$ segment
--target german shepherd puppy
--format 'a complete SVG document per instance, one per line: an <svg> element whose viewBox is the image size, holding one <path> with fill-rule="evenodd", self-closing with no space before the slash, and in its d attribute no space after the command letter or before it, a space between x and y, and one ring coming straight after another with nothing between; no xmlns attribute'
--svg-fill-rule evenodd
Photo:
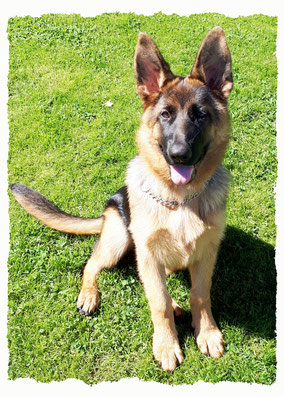
<svg viewBox="0 0 284 397"><path fill-rule="evenodd" d="M174 313L181 314L182 310L170 297L166 288L166 278L171 272L183 269L189 269L192 283L190 302L196 342L201 352L214 358L222 356L224 349L223 337L215 322L211 312L210 292L212 275L219 245L225 226L225 211L229 174L221 165L229 138L229 118L227 108L227 100L233 86L230 54L223 31L220 27L215 27L206 36L199 50L190 75L183 77L174 75L151 38L145 33L139 34L135 55L137 90L141 97L144 109L137 135L138 155L129 163L126 179L126 185L116 192L107 202L103 215L96 219L79 218L67 214L56 207L40 194L22 184L14 184L10 186L16 199L26 211L48 226L62 232L78 234L101 234L84 271L81 291L76 305L81 314L89 315L98 307L99 299L97 280L102 269L113 267L128 250L135 248L139 273L151 310L151 316L154 327L153 344L153 354L164 370L173 371L183 360L174 321Z"/></svg>

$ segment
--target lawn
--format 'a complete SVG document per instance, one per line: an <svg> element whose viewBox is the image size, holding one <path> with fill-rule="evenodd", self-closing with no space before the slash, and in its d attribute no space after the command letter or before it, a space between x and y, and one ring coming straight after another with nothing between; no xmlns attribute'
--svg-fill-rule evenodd
<svg viewBox="0 0 284 397"><path fill-rule="evenodd" d="M10 133L8 166L10 183L23 183L39 191L61 208L76 215L91 217L100 215L109 196L124 184L126 164L136 154L135 135L142 109L140 100L135 91L133 58L138 32L145 31L153 37L175 74L184 75L189 73L199 46L206 33L217 24L224 29L233 59L234 89L229 100L230 113L232 117L232 138L224 163L233 176L227 208L227 231L220 250L213 281L212 296L213 312L226 340L225 355L217 361L204 356L196 348L190 322L190 309L189 305L190 283L187 273L180 272L169 277L168 286L170 293L187 312L185 318L177 327L185 361L171 374L162 371L152 357L151 345L152 327L147 301L137 275L134 257L128 256L115 269L103 271L99 280L102 304L92 317L83 317L76 311L76 302L81 283L81 272L90 254L96 237L70 236L49 229L25 213L11 197L10 206L9 303L8 314L9 379L28 377L44 382L76 378L90 384L130 377L170 384L191 384L199 380L210 382L229 381L272 384L276 379L275 319L276 270L274 261L275 231L274 214L274 189L277 165L276 142L276 100L277 78L276 48L277 18L261 15L233 18L218 14L202 14L183 17L159 13L152 16L114 13L87 19L77 15L44 15L38 18L16 17L9 20L8 35L10 43L8 112ZM114 105L105 106L109 100Z"/></svg>

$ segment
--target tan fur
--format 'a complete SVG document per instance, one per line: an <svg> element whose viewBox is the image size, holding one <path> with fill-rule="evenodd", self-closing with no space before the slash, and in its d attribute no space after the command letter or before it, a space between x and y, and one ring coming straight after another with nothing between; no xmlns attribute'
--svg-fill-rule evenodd
<svg viewBox="0 0 284 397"><path fill-rule="evenodd" d="M118 261L130 248L132 244L129 234L123 222L116 209L109 207L104 213L104 221L101 234L92 254L85 267L82 282L82 286L80 294L78 298L77 305L78 309L86 314L92 313L99 303L99 296L97 286L97 279L102 269L106 268L110 268L115 265Z"/></svg>
<svg viewBox="0 0 284 397"><path fill-rule="evenodd" d="M73 234L77 234L88 235L100 233L102 229L103 221L103 216L98 218L91 219L87 218L83 218L72 216L62 212L60 215L53 212L51 213L42 210L34 205L33 201L29 200L28 198L17 192L13 192L14 196L21 206L31 215L42 222L44 224L49 227L62 232Z"/></svg>
<svg viewBox="0 0 284 397"><path fill-rule="evenodd" d="M158 204L138 189L136 172L141 171L141 165L129 168L127 178L127 184L129 188L129 198L132 217L130 227L131 235L134 240L137 254L138 269L150 305L155 332L153 339L153 349L154 355L164 369L171 371L182 361L182 355L178 347L178 342L174 325L170 298L165 288L166 266L168 275L171 271L186 269L190 270L192 281L191 303L196 339L201 351L214 357L221 355L223 351L223 340L220 332L217 328L211 312L210 297L211 279L219 243L223 233L225 224L225 212L223 211L208 217L205 224L198 214L198 199L193 201L190 206L172 211ZM172 189L157 179L155 193L171 198ZM160 330L163 318L167 325L161 334ZM179 195L180 201L185 192L180 188ZM148 168L145 162L143 170Z"/></svg>

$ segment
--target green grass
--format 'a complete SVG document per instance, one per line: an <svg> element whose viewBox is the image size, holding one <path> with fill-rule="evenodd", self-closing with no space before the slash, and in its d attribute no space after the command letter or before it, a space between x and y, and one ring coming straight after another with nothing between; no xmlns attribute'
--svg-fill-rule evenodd
<svg viewBox="0 0 284 397"><path fill-rule="evenodd" d="M140 100L135 92L133 58L138 32L145 31L152 36L176 74L184 75L189 73L199 46L206 33L217 24L224 28L233 59L234 87L229 103L232 120L232 140L224 162L233 177L228 204L228 226L226 236L222 244L215 273L212 292L213 312L223 332L227 344L224 356L218 361L205 357L197 350L190 324L190 310L188 300L190 289L188 274L181 272L170 277L168 283L171 294L187 312L185 320L177 326L185 360L173 374L164 373L152 358L151 345L152 327L148 305L136 271L134 260L130 257L113 270L103 271L99 280L101 302L98 312L88 318L78 315L75 306L81 283L81 271L92 250L94 237L70 236L48 229L25 213L12 198L10 205L9 307L8 331L9 356L9 378L30 377L43 382L77 377L89 384L131 377L171 384L191 384L199 380L211 382L227 381L272 384L276 376L275 337L275 292L276 288L274 256L275 233L274 214L274 188L276 176L276 90L277 86L276 41L277 18L260 15L233 19L219 14L202 14L183 17L158 13L152 16L129 14L104 14L91 19L75 15L45 15L39 18L13 18L9 20L8 33L10 45L9 100L8 104L10 133L9 152L9 182L23 183L39 191L63 209L76 215L93 217L100 215L108 196L124 184L125 170L128 161L136 154L135 135L142 109ZM112 108L102 105L109 100L113 102Z"/></svg>

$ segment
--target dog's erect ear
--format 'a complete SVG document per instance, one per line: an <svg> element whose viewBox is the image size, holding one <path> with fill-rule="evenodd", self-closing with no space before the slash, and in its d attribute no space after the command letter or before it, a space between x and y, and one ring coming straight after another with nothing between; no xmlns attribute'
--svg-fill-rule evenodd
<svg viewBox="0 0 284 397"><path fill-rule="evenodd" d="M137 91L143 100L146 100L148 96L154 93L158 93L166 80L169 80L174 78L169 66L162 56L152 39L145 33L139 33L135 54L135 61L134 59L135 66L137 89Z"/></svg>
<svg viewBox="0 0 284 397"><path fill-rule="evenodd" d="M219 27L214 27L207 35L203 41L198 53L190 75L190 77L197 78L206 84L210 89L215 90L222 94L226 98L228 97L233 87L232 69L230 52L227 44L223 30Z"/></svg>

